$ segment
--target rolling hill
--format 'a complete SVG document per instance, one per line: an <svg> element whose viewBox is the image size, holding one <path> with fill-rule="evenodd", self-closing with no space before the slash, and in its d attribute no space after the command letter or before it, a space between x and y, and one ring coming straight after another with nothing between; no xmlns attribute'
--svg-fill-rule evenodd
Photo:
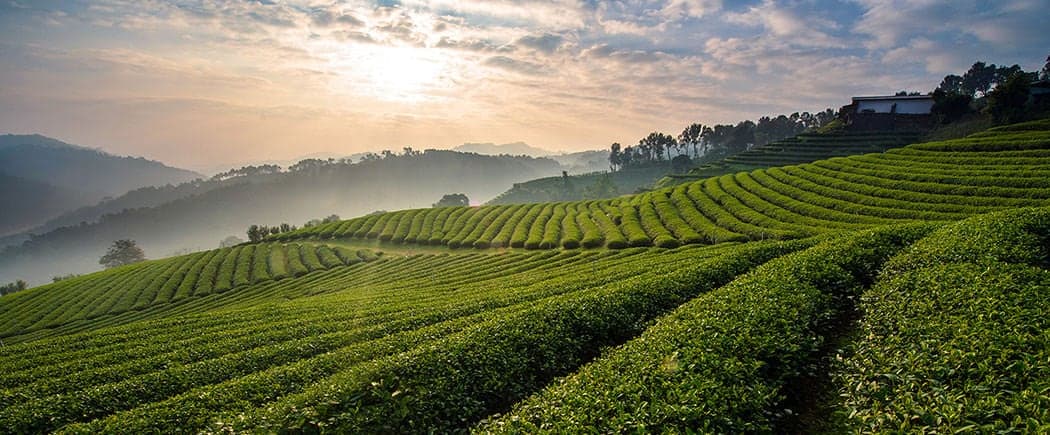
<svg viewBox="0 0 1050 435"><path fill-rule="evenodd" d="M915 132L860 132L839 131L828 133L808 132L760 146L708 163L696 167L684 174L668 174L656 184L661 188L711 177L763 168L801 164L841 156L882 152L917 142L922 138L922 134Z"/></svg>
<svg viewBox="0 0 1050 435"><path fill-rule="evenodd" d="M34 227L43 219L60 214L68 210L71 205L83 203L83 192L54 186L50 184L18 177L11 176L0 173L0 200L5 206L5 211L0 217L0 227L8 231L19 231Z"/></svg>
<svg viewBox="0 0 1050 435"><path fill-rule="evenodd" d="M697 431L720 432L1044 431L1050 428L1050 343L1048 339L1050 261L1050 120L1002 127L957 140L916 144L891 151L732 174L614 200L407 210L347 220L274 236L263 242L134 264L0 297L0 425L14 432L452 432L503 433L570 432L585 426L597 432Z"/></svg>
<svg viewBox="0 0 1050 435"><path fill-rule="evenodd" d="M527 157L491 156L436 150L428 150L414 155L398 155L350 164L317 160L285 172L269 172L220 180L197 181L169 187L136 190L113 200L67 214L46 227L65 225L33 236L21 244L0 250L0 283L21 279L39 284L56 275L91 272L99 269L98 259L115 239L135 239L150 258L169 256L176 252L211 248L228 235L243 235L249 224L297 224L330 215L355 216L381 210L428 206L448 193L462 192L475 201L482 201L495 195L513 183L559 172L560 166L552 160Z"/></svg>
<svg viewBox="0 0 1050 435"><path fill-rule="evenodd" d="M6 204L20 204L33 197L31 204L23 204L16 219L6 214L0 221L0 236L24 230L66 211L93 204L106 197L118 196L136 188L180 183L202 177L197 173L164 165L158 162L134 157L120 157L96 150L69 144L40 135L0 135L0 174L27 181L6 186L0 199ZM37 195L46 190L51 195ZM38 184L45 184L52 187L42 188ZM17 190L16 186L22 186L26 190Z"/></svg>

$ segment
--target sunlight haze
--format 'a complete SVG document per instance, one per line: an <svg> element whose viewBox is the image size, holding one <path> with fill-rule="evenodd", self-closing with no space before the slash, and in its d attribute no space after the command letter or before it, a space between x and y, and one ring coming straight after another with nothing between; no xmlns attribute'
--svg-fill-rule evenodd
<svg viewBox="0 0 1050 435"><path fill-rule="evenodd" d="M1036 69L1047 44L1045 1L955 2L950 6L908 1L858 1L738 2L707 0L599 2L553 1L432 2L250 1L46 1L0 0L0 54L0 133L38 133L120 154L138 155L201 171L264 160L285 160L318 153L341 155L386 149L450 148L465 142L523 142L549 150L572 151L607 148L612 141L629 142L655 129L674 132L688 122L733 122L765 115L834 108L849 103L842 96L892 93L904 89L926 92L943 74L964 70L979 53L995 53L984 60Z"/></svg>

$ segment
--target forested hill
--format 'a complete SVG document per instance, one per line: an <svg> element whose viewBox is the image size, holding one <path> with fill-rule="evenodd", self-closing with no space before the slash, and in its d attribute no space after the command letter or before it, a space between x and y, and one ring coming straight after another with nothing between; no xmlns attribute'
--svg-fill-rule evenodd
<svg viewBox="0 0 1050 435"><path fill-rule="evenodd" d="M67 143L39 135L8 135L0 135L0 174L20 179L18 183L5 186L0 200L9 207L19 206L19 210L0 216L0 235L13 233L42 222L63 212L95 203L107 196L116 196L143 186L157 186L188 181L202 176L194 172L167 166L161 163L138 157L123 157Z"/></svg>
<svg viewBox="0 0 1050 435"><path fill-rule="evenodd" d="M214 248L227 235L243 236L248 224L302 223L311 219L335 214L350 217L375 211L429 206L448 193L464 193L474 202L486 201L516 182L560 173L560 166L553 160L527 157L491 156L435 150L405 155L373 156L358 163L321 160L304 161L285 172L241 170L232 171L223 178L180 193L190 195L157 206L126 210L105 215L96 222L64 227L36 236L20 245L7 247L0 254L0 283L22 278L38 285L56 275L97 270L99 257L113 240L127 238L135 239L150 258L165 257L179 251ZM157 189L162 195L174 188Z"/></svg>

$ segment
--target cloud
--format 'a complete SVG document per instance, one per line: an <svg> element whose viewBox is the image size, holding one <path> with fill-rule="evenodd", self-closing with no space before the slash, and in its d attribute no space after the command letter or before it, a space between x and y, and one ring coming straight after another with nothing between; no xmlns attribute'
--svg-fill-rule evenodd
<svg viewBox="0 0 1050 435"><path fill-rule="evenodd" d="M825 33L838 27L836 23L816 16L808 16L804 19L793 11L771 0L765 0L762 4L748 8L746 12L725 14L726 21L735 24L754 27L760 27L768 31L768 35L772 36L792 45L812 47L835 48L840 48L844 46L844 42Z"/></svg>
<svg viewBox="0 0 1050 435"><path fill-rule="evenodd" d="M548 33L540 36L525 36L518 39L515 44L536 50L545 53L549 54L554 52L563 44L564 40L563 36Z"/></svg>
<svg viewBox="0 0 1050 435"><path fill-rule="evenodd" d="M472 141L511 142L521 140L551 148L604 146L613 141L627 142L652 130L677 131L687 122L724 123L770 114L841 106L851 95L930 89L948 72L960 73L975 60L1040 68L1050 41L1044 30L1046 0L979 1L895 0L814 0L727 2L708 0L497 0L481 2L451 0L384 2L384 6L358 0L230 1L212 0L92 0L90 4L25 2L18 7L0 1L0 104L12 114L23 100L49 101L28 114L0 121L0 128L23 125L44 131L73 132L69 125L82 126L84 135L131 148L137 139L104 131L98 113L153 126L135 131L164 137L146 142L192 146L189 135L160 131L173 127L223 138L231 153L254 153L250 143L277 154L299 135L319 146L351 146L358 151L404 145L428 147ZM77 109L55 110L67 99Z"/></svg>
<svg viewBox="0 0 1050 435"><path fill-rule="evenodd" d="M659 11L659 15L669 20L679 20L689 18L701 18L719 10L723 7L721 0L669 0Z"/></svg>
<svg viewBox="0 0 1050 435"><path fill-rule="evenodd" d="M1026 0L987 3L974 0L962 0L949 3L929 0L859 0L865 10L853 28L853 33L865 36L864 45L871 50L884 53L886 62L900 62L909 59L925 60L927 71L938 73L950 72L978 60L1006 63L996 57L1025 58L1037 58L1050 44L1050 35L1045 31L1047 2Z"/></svg>
<svg viewBox="0 0 1050 435"><path fill-rule="evenodd" d="M323 27L327 27L335 25L341 25L353 28L363 26L365 23L351 14L347 13L331 8L316 8L310 11L310 17L313 24Z"/></svg>
<svg viewBox="0 0 1050 435"><path fill-rule="evenodd" d="M483 64L489 66L521 74L533 76L549 74L549 71L544 66L536 63L521 60L517 60L506 56L493 56L484 60Z"/></svg>

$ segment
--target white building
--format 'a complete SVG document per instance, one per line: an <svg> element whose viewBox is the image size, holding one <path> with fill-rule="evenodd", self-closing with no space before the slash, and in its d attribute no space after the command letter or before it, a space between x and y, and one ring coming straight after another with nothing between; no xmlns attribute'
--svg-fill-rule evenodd
<svg viewBox="0 0 1050 435"><path fill-rule="evenodd" d="M934 101L932 96L928 95L918 95L916 96L881 96L853 97L852 102L855 109L855 113L884 113L897 114L926 115L930 114Z"/></svg>

